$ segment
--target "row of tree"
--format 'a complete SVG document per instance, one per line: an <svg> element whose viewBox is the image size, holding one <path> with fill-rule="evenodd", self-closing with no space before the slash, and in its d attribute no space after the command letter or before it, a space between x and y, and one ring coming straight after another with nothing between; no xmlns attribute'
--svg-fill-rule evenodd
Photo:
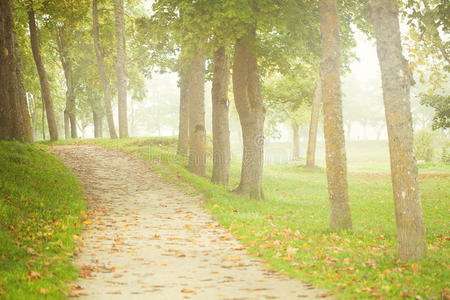
<svg viewBox="0 0 450 300"><path fill-rule="evenodd" d="M157 40L167 47L178 47L179 55L176 62L180 76L180 124L178 154L189 154L188 169L203 177L206 171L206 140L204 111L205 57L212 59L213 135L213 167L212 182L228 185L230 155L229 150L228 102L227 93L231 57L232 82L233 94L242 129L243 143L243 153L240 183L235 192L257 199L263 198L262 178L263 166L265 110L261 93L261 76L271 72L295 79L286 88L295 90L296 83L309 76L298 72L301 66L309 66L311 75L320 58L319 83L323 105L327 174L330 205L330 228L335 229L350 229L352 225L349 204L340 82L342 58L352 44L350 23L366 24L367 16L373 26L382 75L382 82L391 157L391 165L398 230L400 258L415 259L424 257L426 252L425 237L417 179L417 167L413 152L413 136L410 103L410 87L413 83L409 67L402 53L400 36L398 2L390 0L362 2L342 1L339 8L336 0L304 1L283 1L279 3L256 1L231 2L223 1L158 1L154 6L155 13L146 25L160 35ZM315 145L317 102L311 119L313 124L310 128L310 146ZM300 88L290 104L296 106L312 96L302 97L302 92L307 94L308 88ZM269 98L276 101L279 90ZM296 109L287 109L292 113Z"/></svg>
<svg viewBox="0 0 450 300"><path fill-rule="evenodd" d="M149 73L155 65L161 70L170 69L179 73L180 101L178 155L188 155L188 169L201 177L206 175L206 137L204 91L207 78L212 80L213 165L212 182L228 186L230 158L229 105L230 76L235 105L242 129L243 153L240 184L234 192L257 199L263 199L264 126L266 115L265 101L272 110L283 110L292 122L294 131L298 126L297 118L302 106L312 103L307 164L314 167L314 153L320 102L323 106L327 174L330 205L330 228L335 229L350 229L352 225L348 194L344 130L340 84L341 68L347 68L352 56L351 49L354 44L352 26L357 25L361 30L375 36L382 77L382 83L391 158L391 166L399 242L399 254L402 259L416 259L425 256L426 246L417 179L417 167L413 152L413 139L409 93L413 81L408 64L403 56L400 38L398 2L393 0L372 0L368 1L346 0L293 1L289 0L274 1L168 0L154 2L152 16L142 16L132 23L131 39L126 39L124 0L114 0L115 39L111 39L112 31L104 33L102 40L97 1L56 1L48 0L17 2L14 16L19 20L15 30L10 0L1 0L0 52L1 66L0 139L32 140L31 129L26 96L34 91L25 89L20 52L27 52L23 40L28 36L37 71L51 140L59 139L49 81L40 50L38 25L49 27L64 74L66 90L64 120L66 137L77 138L77 122L75 94L85 95L92 110L96 136L101 136L102 117L105 110L111 139L117 137L113 116L112 101L113 91L117 91L118 103L119 137L128 137L127 103L127 77L139 82L139 76L130 76L135 73ZM111 86L111 65L115 65L116 89ZM27 14L28 30L22 27L21 11ZM109 62L113 42L116 49L114 63ZM104 3L103 20L106 28L108 7ZM132 48L131 62L127 62L127 46ZM92 23L87 23L89 11L92 11ZM99 86L102 91L103 103L99 101ZM35 11L41 12L37 23ZM129 7L137 6L130 1Z"/></svg>

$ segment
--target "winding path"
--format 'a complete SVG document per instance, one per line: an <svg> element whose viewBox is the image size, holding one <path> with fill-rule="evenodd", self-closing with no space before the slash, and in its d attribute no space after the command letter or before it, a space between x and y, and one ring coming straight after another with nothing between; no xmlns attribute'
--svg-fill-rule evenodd
<svg viewBox="0 0 450 300"><path fill-rule="evenodd" d="M117 151L91 146L54 146L54 152L83 183L88 205L86 228L78 241L80 250L74 263L80 267L80 278L72 287L72 296L78 296L82 299L214 299L290 299L323 298L327 295L309 285L264 268L263 263L246 255L245 249L200 206L201 198L190 195L176 186L163 181L159 176L149 171L144 162Z"/></svg>

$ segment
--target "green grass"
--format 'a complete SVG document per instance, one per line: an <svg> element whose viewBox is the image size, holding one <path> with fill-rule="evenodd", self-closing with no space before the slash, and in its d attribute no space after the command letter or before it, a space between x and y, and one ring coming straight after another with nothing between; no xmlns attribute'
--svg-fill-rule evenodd
<svg viewBox="0 0 450 300"><path fill-rule="evenodd" d="M240 166L237 160L232 161L230 188L214 185L209 180L192 174L185 169L186 159L174 154L175 139L167 139L165 143L155 139L129 139L122 140L91 140L78 142L120 149L149 162L149 167L163 175L166 180L188 187L192 187L206 198L204 206L247 247L249 253L266 261L268 267L328 289L336 296L347 299L366 299L371 298L398 299L406 297L428 299L437 299L449 297L448 283L450 278L449 246L448 242L450 213L449 209L450 189L449 173L420 175L420 183L424 220L427 230L428 258L415 263L400 262L397 258L395 219L390 176L386 173L349 172L349 191L353 222L353 231L329 232L329 211L326 178L323 170L309 170L298 166L274 165L265 168L264 179L265 201L256 201L238 196L228 191L238 184ZM210 164L207 172L211 172Z"/></svg>
<svg viewBox="0 0 450 300"><path fill-rule="evenodd" d="M79 273L71 261L74 252L75 244L73 236L79 233L81 228L80 221L85 209L85 202L82 198L81 184L59 160L46 152L45 148L16 142L0 142L0 299L24 300L33 299L65 299L68 292L67 281L75 280Z"/></svg>

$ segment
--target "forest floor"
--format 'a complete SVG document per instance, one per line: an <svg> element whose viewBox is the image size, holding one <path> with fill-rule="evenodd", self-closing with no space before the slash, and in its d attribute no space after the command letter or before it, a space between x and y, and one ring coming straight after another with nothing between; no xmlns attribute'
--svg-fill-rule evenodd
<svg viewBox="0 0 450 300"><path fill-rule="evenodd" d="M158 175L151 172L143 161L129 156L124 153L95 146L54 146L53 151L83 183L88 206L85 228L78 242L80 251L74 263L80 268L80 279L71 286L72 295L88 299L104 299L115 298L142 299L146 298L161 299L281 299L316 298L331 298L330 294L314 288L310 285L265 268L262 261L247 256L245 249L227 230L223 228L200 206L202 199L198 196L192 196L189 191L167 182Z"/></svg>

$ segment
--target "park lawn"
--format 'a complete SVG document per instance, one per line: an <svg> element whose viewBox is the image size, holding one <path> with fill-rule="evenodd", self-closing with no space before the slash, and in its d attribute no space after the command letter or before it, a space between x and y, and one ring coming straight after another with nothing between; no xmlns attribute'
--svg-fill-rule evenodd
<svg viewBox="0 0 450 300"><path fill-rule="evenodd" d="M28 300L33 299L64 299L69 292L67 281L75 280L78 276L78 271L71 262L75 247L74 235L79 234L81 227L80 222L85 210L85 202L82 197L81 183L71 173L58 159L45 152L43 147L15 142L0 142L0 299Z"/></svg>
<svg viewBox="0 0 450 300"><path fill-rule="evenodd" d="M273 165L265 168L264 179L265 200L255 201L230 193L230 189L210 183L209 179L196 176L186 170L186 158L175 155L176 140L159 138L131 139L121 140L95 140L79 141L74 143L99 145L125 151L148 162L149 167L160 174L167 180L186 187L192 187L193 193L200 193L205 197L204 206L246 246L249 254L263 259L268 267L325 288L338 297L356 299L378 298L387 299L413 298L420 299L437 299L450 297L448 286L450 277L449 242L449 225L450 173L432 173L420 175L420 183L424 220L427 231L428 257L422 261L411 263L399 261L396 257L397 252L394 207L389 173L349 172L349 192L353 223L353 231L330 232L328 228L329 220L329 210L325 172L321 169L309 170L299 166ZM232 160L230 187L238 185L240 166L238 160ZM209 163L208 174L212 170Z"/></svg>

